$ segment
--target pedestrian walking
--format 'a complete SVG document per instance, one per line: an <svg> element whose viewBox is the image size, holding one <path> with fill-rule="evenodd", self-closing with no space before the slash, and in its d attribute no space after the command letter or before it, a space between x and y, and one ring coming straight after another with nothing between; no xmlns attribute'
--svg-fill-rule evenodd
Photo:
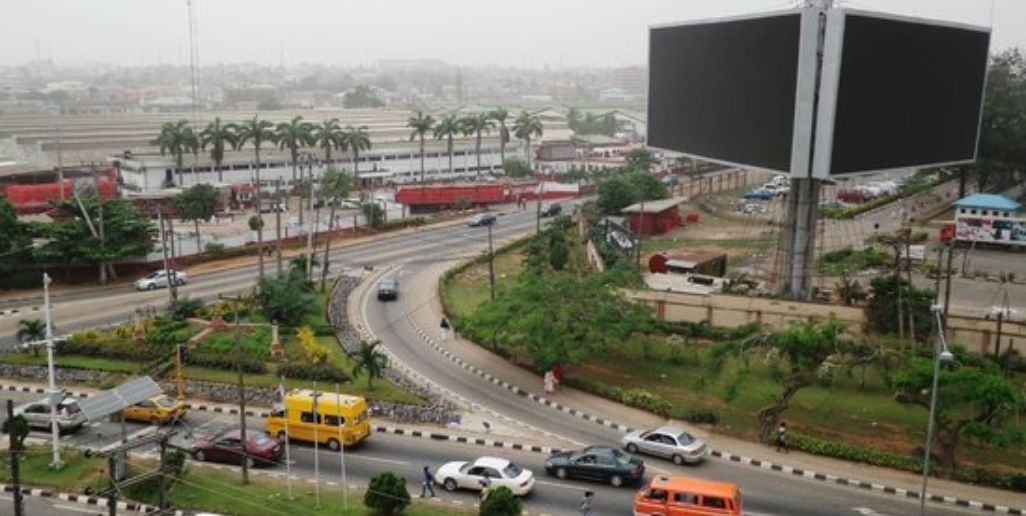
<svg viewBox="0 0 1026 516"><path fill-rule="evenodd" d="M579 506L579 513L583 516L587 516L591 514L593 506L593 501L594 493L590 490L585 492Z"/></svg>
<svg viewBox="0 0 1026 516"><path fill-rule="evenodd" d="M777 429L776 434L775 442L776 446L776 451L780 452L782 449L786 454L788 451L787 446L786 423L787 422L781 421Z"/></svg>
<svg viewBox="0 0 1026 516"><path fill-rule="evenodd" d="M428 465L423 466L423 479L422 488L420 496L421 498L425 497L426 493L430 492L430 497L435 497L436 495L433 486L435 479L433 474L430 469Z"/></svg>
<svg viewBox="0 0 1026 516"><path fill-rule="evenodd" d="M479 482L481 488L480 490L479 499L482 503L486 501L490 493L491 484L489 479L483 477Z"/></svg>
<svg viewBox="0 0 1026 516"><path fill-rule="evenodd" d="M543 386L545 393L550 395L554 393L555 387L555 376L551 369L546 371L543 377Z"/></svg>
<svg viewBox="0 0 1026 516"><path fill-rule="evenodd" d="M450 325L446 318L442 317L440 324L440 332L442 341L446 341L448 338L448 334L450 329Z"/></svg>

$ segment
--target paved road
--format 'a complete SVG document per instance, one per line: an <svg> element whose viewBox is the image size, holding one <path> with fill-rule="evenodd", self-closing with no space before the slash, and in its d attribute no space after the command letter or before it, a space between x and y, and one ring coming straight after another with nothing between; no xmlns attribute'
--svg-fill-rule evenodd
<svg viewBox="0 0 1026 516"><path fill-rule="evenodd" d="M104 508L68 502L56 499L25 496L25 516L66 516L71 515L78 516L87 515L102 516L106 514ZM8 515L14 513L12 494L0 495L0 514Z"/></svg>
<svg viewBox="0 0 1026 516"><path fill-rule="evenodd" d="M621 488L574 481L562 481L545 475L542 454L382 434L374 434L362 446L346 451L346 483L364 488L372 476L383 471L391 471L405 476L412 495L419 494L420 469L427 464L434 470L445 461L470 460L482 455L502 456L536 473L538 481L535 491L525 500L526 508L533 513L571 516L584 490L596 491L598 515L621 515L630 513L633 488ZM784 516L866 514L884 516L898 516L914 512L914 504L895 498L826 484L803 482L782 474L739 467L712 459L699 467L678 467L662 460L646 459L650 475L678 471L699 477L726 479L739 483L744 491L746 514ZM173 443L187 447L192 441L191 435L204 435L236 427L239 417L193 410L178 428ZM120 434L120 424L103 422L62 438L63 445L97 449L116 443ZM295 444L291 449L296 493L313 493L313 487L307 480L314 476L314 451L311 445ZM341 474L339 454L320 449L319 456L323 496L340 496ZM447 493L436 486L436 491L448 504L468 506L476 503L476 496L469 492ZM128 435L142 435L155 431L155 427L134 423L126 423ZM34 399L39 396L20 393L3 393L3 397L22 402ZM965 513L950 509L932 508L930 515L949 516ZM284 478L285 464L260 469ZM250 428L259 429L263 427L262 419L251 417L247 420ZM140 454L152 457L156 450L151 447L138 450ZM47 434L33 431L32 438L45 439Z"/></svg>

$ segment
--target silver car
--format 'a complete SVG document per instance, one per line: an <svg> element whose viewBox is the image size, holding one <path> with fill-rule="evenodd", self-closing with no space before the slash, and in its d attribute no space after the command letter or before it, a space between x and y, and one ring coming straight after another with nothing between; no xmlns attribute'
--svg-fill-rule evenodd
<svg viewBox="0 0 1026 516"><path fill-rule="evenodd" d="M24 417L30 428L46 431L51 430L50 405L48 398L39 401L29 403L19 406L14 409L15 416L20 415ZM68 397L63 399L58 406L57 419L60 434L74 432L87 423L87 419L79 408L75 398Z"/></svg>
<svg viewBox="0 0 1026 516"><path fill-rule="evenodd" d="M708 452L708 448L705 442L693 436L682 429L670 426L665 426L653 430L645 431L636 431L626 434L621 441L622 446L630 453L641 453L671 459L673 463L678 465L689 464L695 464L703 461Z"/></svg>
<svg viewBox="0 0 1026 516"><path fill-rule="evenodd" d="M145 290L152 290L158 288L165 288L169 286L171 276L174 278L174 283L180 286L188 283L189 279L186 273L172 269L168 270L160 269L150 273L144 277L139 279L135 283L135 288L140 291Z"/></svg>

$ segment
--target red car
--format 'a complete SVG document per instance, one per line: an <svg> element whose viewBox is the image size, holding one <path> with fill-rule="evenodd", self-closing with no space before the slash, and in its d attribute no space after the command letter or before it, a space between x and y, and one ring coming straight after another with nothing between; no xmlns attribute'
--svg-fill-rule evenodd
<svg viewBox="0 0 1026 516"><path fill-rule="evenodd" d="M200 461L211 461L234 464L242 464L241 430L231 430L211 437L199 438L191 448L191 454L194 459ZM245 448L247 455L247 466L251 467L257 464L270 465L280 462L283 451L282 444L263 431L257 430L247 430L247 443Z"/></svg>

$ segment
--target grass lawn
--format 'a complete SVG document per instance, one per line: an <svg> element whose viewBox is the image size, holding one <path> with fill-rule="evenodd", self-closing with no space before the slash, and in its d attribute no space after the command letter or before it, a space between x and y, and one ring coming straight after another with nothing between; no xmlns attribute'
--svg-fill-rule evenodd
<svg viewBox="0 0 1026 516"><path fill-rule="evenodd" d="M106 460L98 457L86 458L80 452L62 447L61 457L65 464L63 468L55 471L48 467L52 458L50 446L27 446L23 453L20 465L20 480L22 484L37 487L51 487L58 490L80 492L87 487L99 488L104 485L106 477ZM0 468L0 483L10 483L12 479L9 467ZM9 464L9 452L5 450L1 456L4 464Z"/></svg>
<svg viewBox="0 0 1026 516"><path fill-rule="evenodd" d="M274 482L258 477L252 477L249 485L243 486L238 474L202 468L190 467L184 477L173 486L169 492L168 499L176 508L191 511L209 511L227 515L249 516L264 515L290 515L294 514L363 516L374 514L362 505L363 491L351 491L348 495L348 510L344 510L340 491L322 484L319 508L315 501L314 488L306 482L296 482L293 486L294 500L287 499L287 486L282 482ZM404 510L403 514L417 516L430 516L459 513L450 506L439 508L417 502L417 497L412 496L413 503ZM156 493L141 492L136 495L142 502L153 504L157 502Z"/></svg>
<svg viewBox="0 0 1026 516"><path fill-rule="evenodd" d="M465 315L471 313L480 305L489 299L490 295L489 286L489 270L488 261L480 263L475 263L461 273L454 276L448 281L443 291L443 298L445 305L452 315ZM522 269L522 264L524 257L519 248L508 252L495 255L496 290L500 291L511 286Z"/></svg>
<svg viewBox="0 0 1026 516"><path fill-rule="evenodd" d="M642 253L655 252L670 249L698 247L710 246L724 248L746 250L763 250L772 248L776 243L776 238L769 236L757 236L743 239L737 238L718 239L712 238L647 238L642 241Z"/></svg>

